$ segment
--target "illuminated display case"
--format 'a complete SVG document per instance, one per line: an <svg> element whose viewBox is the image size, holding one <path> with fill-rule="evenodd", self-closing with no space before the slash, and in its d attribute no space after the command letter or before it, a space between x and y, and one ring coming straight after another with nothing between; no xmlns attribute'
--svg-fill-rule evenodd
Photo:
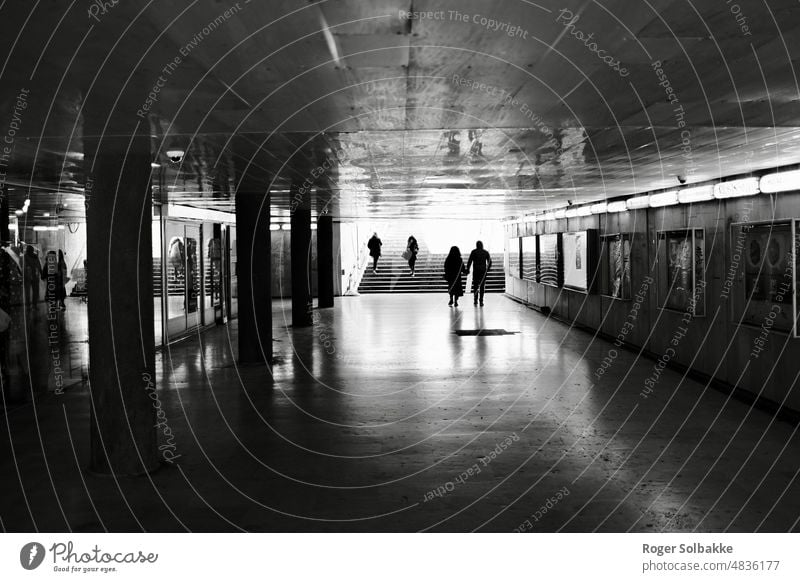
<svg viewBox="0 0 800 582"><path fill-rule="evenodd" d="M632 296L631 271L631 251L632 235L628 233L618 233L603 236L601 240L601 284L602 294L615 299L630 300Z"/></svg>
<svg viewBox="0 0 800 582"><path fill-rule="evenodd" d="M658 299L660 308L689 313L695 316L705 316L705 243L704 230L699 228L678 230L662 231L657 232L658 282Z"/></svg>
<svg viewBox="0 0 800 582"><path fill-rule="evenodd" d="M562 243L562 238L560 233L556 234L544 234L538 236L537 271L537 281L544 285L559 287L563 284Z"/></svg>
<svg viewBox="0 0 800 582"><path fill-rule="evenodd" d="M723 283L722 295L732 298L733 309L732 316L735 322L756 326L763 329L783 331L797 336L797 292L796 269L797 220L776 222L735 223L731 225L731 238L729 264Z"/></svg>
<svg viewBox="0 0 800 582"><path fill-rule="evenodd" d="M522 278L521 263L521 242L522 238L511 238L507 240L508 272L511 275L518 278Z"/></svg>
<svg viewBox="0 0 800 582"><path fill-rule="evenodd" d="M593 293L596 287L594 283L597 277L597 230L587 230L585 231L571 232L562 234L563 264L563 281L564 287L579 291Z"/></svg>
<svg viewBox="0 0 800 582"><path fill-rule="evenodd" d="M537 238L534 236L531 236L522 238L522 278L531 281L536 281L537 263Z"/></svg>

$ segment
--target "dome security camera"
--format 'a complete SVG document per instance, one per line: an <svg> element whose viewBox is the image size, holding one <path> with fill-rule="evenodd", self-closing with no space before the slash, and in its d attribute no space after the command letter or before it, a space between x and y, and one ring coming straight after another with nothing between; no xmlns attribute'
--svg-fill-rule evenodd
<svg viewBox="0 0 800 582"><path fill-rule="evenodd" d="M676 177L680 184L682 185L686 184L687 180L685 176L681 175L676 175Z"/></svg>
<svg viewBox="0 0 800 582"><path fill-rule="evenodd" d="M166 154L172 163L178 164L182 161L184 154L184 150L175 149L167 150Z"/></svg>

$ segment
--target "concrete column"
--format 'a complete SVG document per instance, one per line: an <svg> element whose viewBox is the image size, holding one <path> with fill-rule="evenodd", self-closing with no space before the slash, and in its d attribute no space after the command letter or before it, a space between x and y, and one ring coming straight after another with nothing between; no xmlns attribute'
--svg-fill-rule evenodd
<svg viewBox="0 0 800 582"><path fill-rule="evenodd" d="M311 230L310 193L298 191L293 187L291 198L293 202L290 219L291 240L290 244L291 262L292 308L292 326L297 327L304 327L312 325L311 263Z"/></svg>
<svg viewBox="0 0 800 582"><path fill-rule="evenodd" d="M237 250L238 270L238 316L239 362L243 364L272 364L272 308L271 273L270 197L267 191L268 184L266 180L260 181L246 176L237 182L236 201Z"/></svg>
<svg viewBox="0 0 800 582"><path fill-rule="evenodd" d="M165 428L165 419L158 415L154 358L154 315L152 282L151 191L150 185L151 157L148 122L136 125L137 118L128 107L113 111L108 111L109 94L101 88L84 106L84 160L86 175L88 298L88 329L89 333L91 418L90 469L99 474L136 475L151 471L159 467L158 430Z"/></svg>
<svg viewBox="0 0 800 582"><path fill-rule="evenodd" d="M331 216L327 215L318 217L317 225L318 299L318 307L323 308L334 307L334 258L333 221Z"/></svg>
<svg viewBox="0 0 800 582"><path fill-rule="evenodd" d="M0 185L0 245L7 245L11 242L11 238L9 228L9 212L10 210L7 191L5 184Z"/></svg>

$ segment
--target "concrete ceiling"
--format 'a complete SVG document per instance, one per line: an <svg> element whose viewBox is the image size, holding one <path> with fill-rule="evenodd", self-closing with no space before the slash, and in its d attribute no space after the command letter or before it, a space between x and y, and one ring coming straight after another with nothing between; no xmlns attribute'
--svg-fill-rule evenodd
<svg viewBox="0 0 800 582"><path fill-rule="evenodd" d="M0 4L0 41L3 45L0 133L6 133L21 88L31 95L6 170L14 203L30 195L35 211L57 213L65 220L79 219L82 184L82 104L94 94L116 103L112 116L134 116L161 74L166 81L143 124L148 123L155 151L177 146L187 152L182 164L172 164L161 155L156 183L186 204L226 210L232 207L231 193L244 166L255 169L274 192L274 206L288 208L291 186L314 180L320 192L317 208L326 204L340 217L499 217L678 185L678 175L690 183L800 162L800 89L796 67L800 51L800 6L793 0L725 2L721 0L502 1L456 0L217 1L122 0L116 3L38 1ZM178 56L181 62L166 75L163 68Z"/></svg>

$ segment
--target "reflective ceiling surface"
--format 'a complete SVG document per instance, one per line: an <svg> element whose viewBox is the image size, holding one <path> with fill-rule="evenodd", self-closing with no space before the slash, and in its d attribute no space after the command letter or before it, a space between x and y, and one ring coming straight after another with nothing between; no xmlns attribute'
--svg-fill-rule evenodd
<svg viewBox="0 0 800 582"><path fill-rule="evenodd" d="M30 196L34 216L57 215L64 221L82 217L84 102L99 95L114 106L109 128L120 119L138 118L152 135L155 189L184 204L231 211L236 184L246 167L272 189L275 209L288 209L292 186L315 185L317 202L341 218L499 218L579 202L604 199L800 162L800 87L796 70L800 51L800 6L794 1L655 0L641 1L416 0L222 1L119 0L115 2L1 2L0 133L12 142L2 164L14 209ZM187 152L179 164L166 159L168 148ZM126 83L124 97L111 88L122 78Z"/></svg>

